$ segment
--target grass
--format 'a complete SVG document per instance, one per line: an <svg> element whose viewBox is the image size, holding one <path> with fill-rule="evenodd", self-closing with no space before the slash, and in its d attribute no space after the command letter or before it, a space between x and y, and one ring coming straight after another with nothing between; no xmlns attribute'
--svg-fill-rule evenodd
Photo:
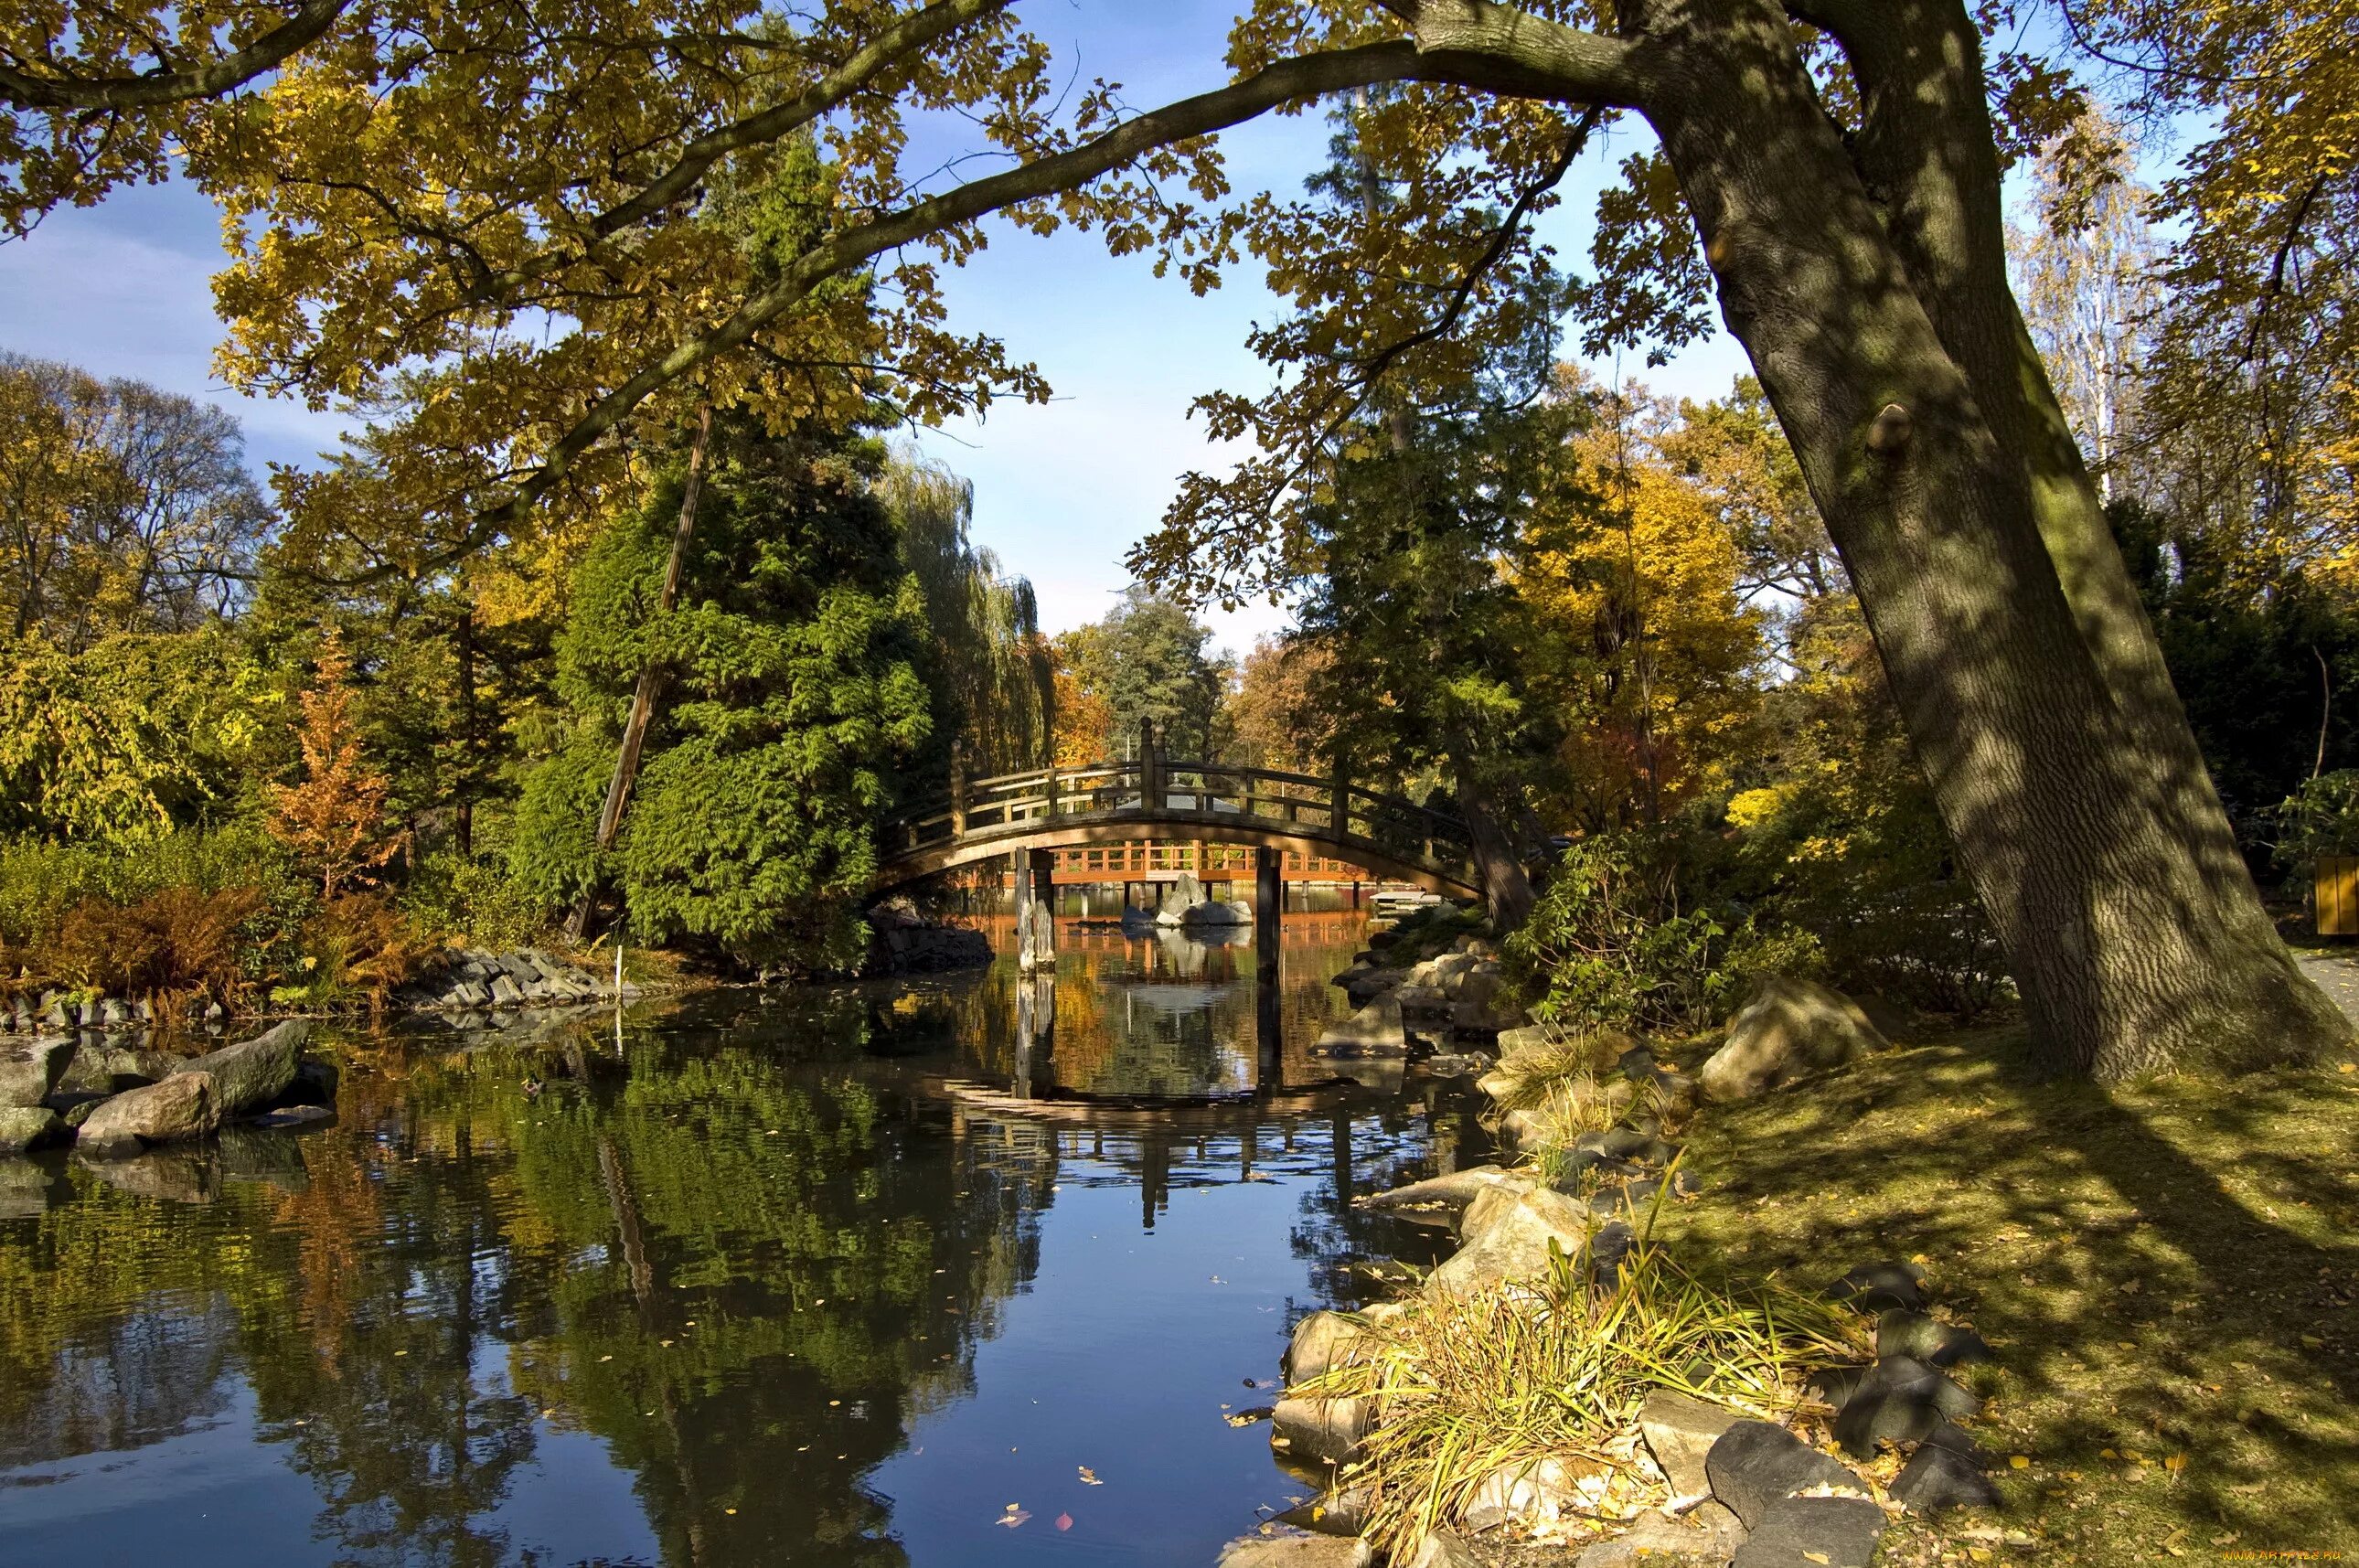
<svg viewBox="0 0 2359 1568"><path fill-rule="evenodd" d="M1493 1116L1503 1118L1517 1111L1528 1113L1544 1170L1553 1176L1553 1164L1582 1133L1607 1131L1637 1113L1653 1113L1661 1120L1663 1108L1653 1086L1635 1084L1612 1067L1620 1055L1638 1042L1616 1031L1551 1031L1542 1042L1506 1051L1482 1084L1494 1102Z"/></svg>
<svg viewBox="0 0 2359 1568"><path fill-rule="evenodd" d="M1625 1516L1662 1497L1637 1472L1636 1415L1650 1391L1665 1387L1771 1418L1795 1409L1811 1370L1858 1356L1865 1344L1858 1316L1773 1281L1732 1288L1710 1286L1684 1269L1667 1247L1647 1239L1627 1257L1614 1288L1594 1291L1584 1283L1587 1259L1556 1257L1550 1277L1468 1296L1413 1301L1406 1312L1375 1329L1376 1352L1293 1391L1332 1397L1374 1397L1384 1416L1345 1486L1370 1488L1367 1534L1387 1549L1414 1540L1458 1513L1484 1477L1502 1468L1551 1458L1569 1467L1601 1512Z"/></svg>
<svg viewBox="0 0 2359 1568"><path fill-rule="evenodd" d="M1971 1375L1989 1406L1972 1430L2000 1460L2003 1520L1904 1521L1886 1541L1886 1563L1981 1563L2034 1552L2046 1560L2093 1564L2228 1560L2245 1553L2359 1552L2359 1073L2291 1070L2231 1081L2167 1080L2130 1088L2043 1081L2031 1068L2021 1029L2002 1028L1891 1052L1750 1103L1708 1109L1690 1128L1685 1163L1702 1181L1703 1196L1662 1216L1684 1257L1713 1257L1725 1270L1821 1288L1855 1263L1912 1258L1928 1269L1940 1310L1976 1326L1995 1346L1999 1361Z"/></svg>

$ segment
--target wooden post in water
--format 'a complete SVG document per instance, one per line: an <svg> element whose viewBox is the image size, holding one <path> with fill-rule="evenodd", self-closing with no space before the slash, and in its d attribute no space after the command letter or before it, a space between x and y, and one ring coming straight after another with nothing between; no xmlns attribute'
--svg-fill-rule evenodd
<svg viewBox="0 0 2359 1568"><path fill-rule="evenodd" d="M1258 845L1256 854L1256 1041L1258 1067L1256 1090L1266 1094L1282 1085L1281 972L1280 943L1283 904L1282 852Z"/></svg>

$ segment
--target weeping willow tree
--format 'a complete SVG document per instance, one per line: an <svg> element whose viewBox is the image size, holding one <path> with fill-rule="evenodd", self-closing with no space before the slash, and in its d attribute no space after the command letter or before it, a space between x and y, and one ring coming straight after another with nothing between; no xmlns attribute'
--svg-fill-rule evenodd
<svg viewBox="0 0 2359 1568"><path fill-rule="evenodd" d="M1004 575L998 558L971 540L972 485L941 466L899 452L888 463L876 485L881 497L898 521L907 567L919 580L935 646L936 735L959 739L969 771L989 775L1045 766L1050 753L1053 680L1048 644L1038 629L1036 596L1027 578Z"/></svg>

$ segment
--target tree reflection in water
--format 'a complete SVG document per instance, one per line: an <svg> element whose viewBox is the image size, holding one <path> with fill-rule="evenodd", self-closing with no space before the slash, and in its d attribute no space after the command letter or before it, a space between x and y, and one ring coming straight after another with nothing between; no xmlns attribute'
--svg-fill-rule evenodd
<svg viewBox="0 0 2359 1568"><path fill-rule="evenodd" d="M413 1034L351 1040L335 1124L153 1156L117 1171L52 1161L12 1166L0 1222L0 1482L30 1507L6 1550L141 1547L190 1560L191 1503L84 1461L180 1442L249 1399L255 1441L310 1483L317 1503L309 1529L320 1562L483 1564L657 1555L669 1564L901 1563L894 1505L869 1483L919 1423L974 1394L976 1356L1040 1269L1042 1226L1060 1184L1136 1187L1150 1230L1179 1187L1277 1177L1300 1190L1292 1232L1237 1239L1308 1261L1307 1304L1357 1294L1348 1261L1415 1243L1349 1207L1351 1193L1453 1155L1467 1128L1462 1103L1386 1102L1333 1084L1306 1048L1339 996L1324 984L1352 942L1290 946L1281 1017L1283 1087L1261 1096L1251 948L1082 935L1022 1009L1011 964L977 977L784 995L714 994L671 1006L487 1037ZM645 1540L574 1541L551 1497L629 1487ZM610 1469L589 1465L578 1438L595 1439Z"/></svg>

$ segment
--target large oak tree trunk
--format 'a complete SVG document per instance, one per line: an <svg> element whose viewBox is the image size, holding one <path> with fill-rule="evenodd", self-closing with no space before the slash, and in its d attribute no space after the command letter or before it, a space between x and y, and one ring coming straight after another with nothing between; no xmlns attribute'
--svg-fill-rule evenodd
<svg viewBox="0 0 2359 1568"><path fill-rule="evenodd" d="M1728 327L1749 352L1853 579L1932 794L2005 949L2041 1044L2057 1068L2109 1078L2187 1065L2243 1066L2311 1053L2349 1040L2349 1023L2294 966L2260 905L2009 291L1996 237L1996 165L1970 29L1959 0L1896 0L1890 10L1830 5L1900 24L1869 40L1849 36L1870 105L1870 132L1849 148L1816 102L1781 8L1764 0L1638 0L1627 8L1665 42L1666 81L1648 109L1697 218ZM1940 115L1940 90L1968 74L1973 112Z"/></svg>

